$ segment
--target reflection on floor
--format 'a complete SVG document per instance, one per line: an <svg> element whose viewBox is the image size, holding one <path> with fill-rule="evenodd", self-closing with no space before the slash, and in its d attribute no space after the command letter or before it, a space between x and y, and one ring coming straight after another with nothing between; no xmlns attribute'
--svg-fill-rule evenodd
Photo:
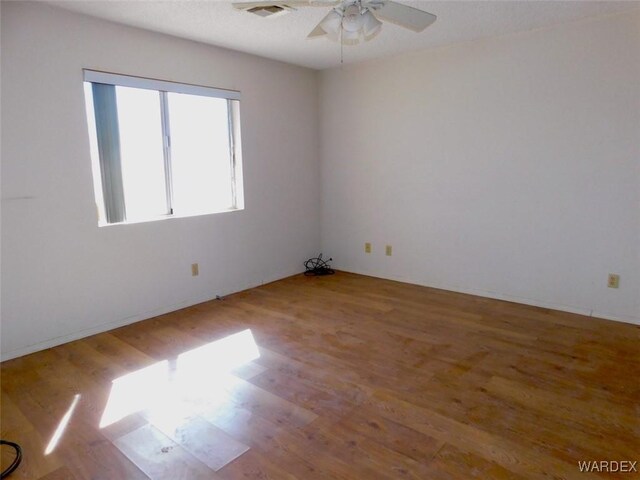
<svg viewBox="0 0 640 480"><path fill-rule="evenodd" d="M203 464L216 471L248 450L248 446L235 440L214 426L216 413L225 410L225 406L231 403L235 392L243 389L243 380L234 375L234 369L245 366L260 355L250 330L245 330L180 354L174 361L164 360L122 376L114 380L100 423L100 428L105 428L126 418L135 413L140 412L149 425L145 425L116 439L114 443L125 455L152 479L162 473L162 465L166 459L159 461L153 458L153 453L159 451L163 457L177 457L169 462L185 464L179 470L190 473L190 479L200 474L207 475L207 470L182 460L173 446L180 445ZM164 437L166 443L158 450L157 445ZM155 445L150 452L149 445Z"/></svg>
<svg viewBox="0 0 640 480"><path fill-rule="evenodd" d="M25 450L24 462L14 478L45 479L196 479L445 478L601 478L579 473L578 461L598 459L637 460L640 435L637 371L640 360L640 327L338 272L329 278L295 277L71 343L2 364L2 438L18 441ZM11 460L3 449L2 466Z"/></svg>

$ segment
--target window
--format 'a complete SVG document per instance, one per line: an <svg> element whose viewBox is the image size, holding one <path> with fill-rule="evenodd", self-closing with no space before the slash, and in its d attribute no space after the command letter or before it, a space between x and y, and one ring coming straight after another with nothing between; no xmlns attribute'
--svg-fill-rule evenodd
<svg viewBox="0 0 640 480"><path fill-rule="evenodd" d="M84 70L86 102L99 224L132 223L170 217L208 214L243 208L239 116L240 92Z"/></svg>

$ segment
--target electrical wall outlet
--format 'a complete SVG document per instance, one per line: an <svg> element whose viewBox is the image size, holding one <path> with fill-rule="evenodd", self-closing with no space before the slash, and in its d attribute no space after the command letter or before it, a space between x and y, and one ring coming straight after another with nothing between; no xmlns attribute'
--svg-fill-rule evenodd
<svg viewBox="0 0 640 480"><path fill-rule="evenodd" d="M608 277L607 286L610 288L619 288L620 276L617 274L609 274Z"/></svg>
<svg viewBox="0 0 640 480"><path fill-rule="evenodd" d="M387 256L392 256L392 246L390 245L386 245L385 250L386 257Z"/></svg>
<svg viewBox="0 0 640 480"><path fill-rule="evenodd" d="M198 263L194 263L192 264L191 265L191 272L194 277L199 275L199 267Z"/></svg>
<svg viewBox="0 0 640 480"><path fill-rule="evenodd" d="M371 253L372 249L371 243L367 242L366 241L364 248L365 253Z"/></svg>

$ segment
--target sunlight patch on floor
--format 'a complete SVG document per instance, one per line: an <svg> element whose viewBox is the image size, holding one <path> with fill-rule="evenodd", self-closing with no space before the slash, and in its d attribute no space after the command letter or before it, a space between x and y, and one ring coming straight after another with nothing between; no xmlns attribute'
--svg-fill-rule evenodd
<svg viewBox="0 0 640 480"><path fill-rule="evenodd" d="M48 455L54 451L59 442L62 437L71 418L75 409L80 398L80 394L76 394L73 399L67 411L63 416L60 421L45 450L43 455Z"/></svg>
<svg viewBox="0 0 640 480"><path fill-rule="evenodd" d="M194 415L202 408L210 408L227 403L229 393L238 383L238 379L230 373L235 369L261 356L251 331L247 329L180 354L175 360L164 360L113 380L110 394L99 425L102 429L136 412L144 411L152 423L162 425L164 429L175 429Z"/></svg>

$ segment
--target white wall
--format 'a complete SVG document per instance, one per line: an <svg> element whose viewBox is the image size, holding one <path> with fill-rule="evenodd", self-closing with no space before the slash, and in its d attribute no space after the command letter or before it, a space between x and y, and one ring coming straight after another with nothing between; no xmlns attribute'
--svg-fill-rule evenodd
<svg viewBox="0 0 640 480"><path fill-rule="evenodd" d="M410 282L633 322L640 324L640 16L637 12L443 48L323 72L321 77L322 251L333 257L337 268ZM609 271L622 275L619 290L605 287ZM393 245L393 257L384 257L384 244ZM363 243L373 242L373 254L364 254Z"/></svg>
<svg viewBox="0 0 640 480"><path fill-rule="evenodd" d="M92 19L40 4L1 2L1 167L2 359L9 358L299 272L302 260L322 250L341 269L640 323L640 14L628 14L439 49L323 72L318 87L316 72L256 57ZM82 85L82 67L241 90L245 197L245 211L124 226L97 228ZM605 288L608 272L621 274L620 290ZM190 263L200 262L200 277L190 276ZM373 242L374 253L365 255L363 242ZM393 257L383 256L386 243L393 245ZM317 228L322 205L322 239ZM317 184L321 166L322 192Z"/></svg>
<svg viewBox="0 0 640 480"><path fill-rule="evenodd" d="M4 359L185 306L302 271L302 261L318 252L320 203L317 119L317 77L316 72L256 57L105 22L39 4L2 2L1 46L2 158L2 355ZM124 226L97 227L82 82L82 67L162 79L241 90L245 211ZM200 277L191 277L190 263L200 264Z"/></svg>

